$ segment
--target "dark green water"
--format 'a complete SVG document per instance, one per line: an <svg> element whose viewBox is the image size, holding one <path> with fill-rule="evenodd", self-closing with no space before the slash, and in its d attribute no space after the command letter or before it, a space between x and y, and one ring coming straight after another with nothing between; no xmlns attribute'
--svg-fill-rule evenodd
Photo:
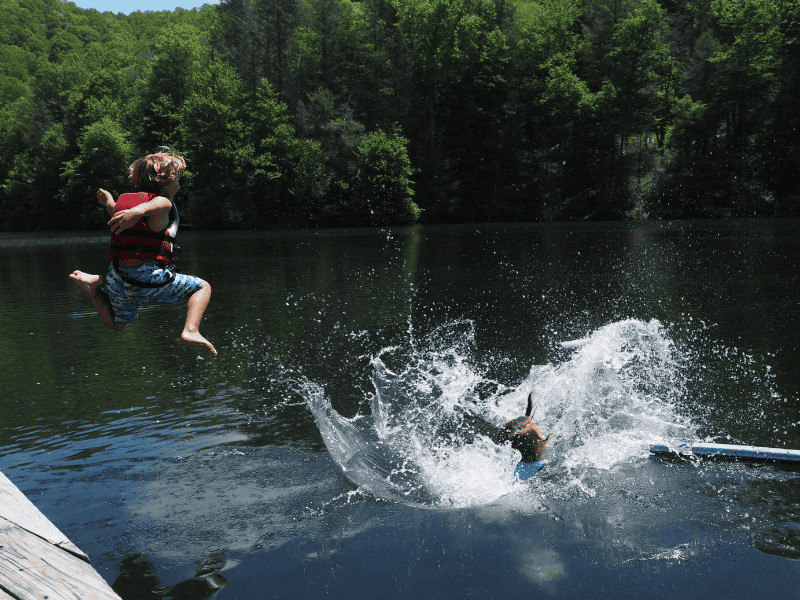
<svg viewBox="0 0 800 600"><path fill-rule="evenodd" d="M800 477L797 469L750 463L689 463L649 457L649 441L718 441L800 449L800 220L650 223L566 224L250 233L181 233L180 270L208 279L214 292L201 329L221 353L214 359L177 344L186 308L164 305L141 310L139 321L117 334L104 329L85 294L66 277L74 268L103 273L106 235L0 235L0 469L81 549L123 598L206 598L213 593L203 577L218 573L228 584L215 594L222 598L518 598L541 594L571 598L626 597L796 597L800 581ZM540 395L539 423L556 431L543 474L522 487L503 479L508 456L482 440L469 419L502 422L531 387ZM346 441L335 437L353 417L355 442L387 448L411 469L399 494L383 493L380 469L362 471L358 490L334 458ZM590 336L586 351L566 352L556 342ZM385 412L386 422L369 425L375 409Z"/></svg>

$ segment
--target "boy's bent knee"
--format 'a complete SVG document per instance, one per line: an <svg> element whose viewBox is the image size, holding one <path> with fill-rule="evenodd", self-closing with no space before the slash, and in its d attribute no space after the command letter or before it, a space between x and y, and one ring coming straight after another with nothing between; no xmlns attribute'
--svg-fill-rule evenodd
<svg viewBox="0 0 800 600"><path fill-rule="evenodd" d="M190 296L189 299L197 301L210 298L211 292L211 285L207 281L198 278L200 285Z"/></svg>

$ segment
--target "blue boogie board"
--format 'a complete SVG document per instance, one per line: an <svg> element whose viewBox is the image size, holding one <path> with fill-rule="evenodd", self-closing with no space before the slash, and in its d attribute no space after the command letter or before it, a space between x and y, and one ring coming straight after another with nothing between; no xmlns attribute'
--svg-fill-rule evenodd
<svg viewBox="0 0 800 600"><path fill-rule="evenodd" d="M690 455L703 457L718 458L745 459L786 462L800 462L800 450L740 445L705 443L695 443L688 446L680 446L674 449L664 444L657 444L651 445L650 452L655 454L678 455Z"/></svg>
<svg viewBox="0 0 800 600"><path fill-rule="evenodd" d="M540 462L526 462L520 461L515 469L514 474L515 481L525 481L537 473L544 465Z"/></svg>

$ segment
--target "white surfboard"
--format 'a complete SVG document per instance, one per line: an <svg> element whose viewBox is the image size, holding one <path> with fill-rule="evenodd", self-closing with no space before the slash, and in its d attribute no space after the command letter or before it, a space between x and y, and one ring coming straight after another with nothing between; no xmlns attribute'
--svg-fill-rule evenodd
<svg viewBox="0 0 800 600"><path fill-rule="evenodd" d="M656 454L667 454L690 455L706 457L720 457L789 462L800 462L800 450L740 445L704 443L696 443L689 446L681 446L673 448L663 444L655 444L651 446L650 451Z"/></svg>

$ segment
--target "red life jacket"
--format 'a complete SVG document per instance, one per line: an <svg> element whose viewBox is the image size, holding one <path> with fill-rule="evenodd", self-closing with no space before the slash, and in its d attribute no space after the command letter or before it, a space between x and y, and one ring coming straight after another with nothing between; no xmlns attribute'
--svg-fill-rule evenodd
<svg viewBox="0 0 800 600"><path fill-rule="evenodd" d="M108 260L114 263L116 269L120 259L132 259L146 261L154 260L166 268L172 262L175 249L175 238L178 226L178 215L174 202L170 214L170 221L164 230L156 232L149 228L144 217L139 219L135 225L119 234L112 234L108 256ZM158 195L157 194L142 192L121 194L114 207L114 213L123 210L132 208L149 201Z"/></svg>

